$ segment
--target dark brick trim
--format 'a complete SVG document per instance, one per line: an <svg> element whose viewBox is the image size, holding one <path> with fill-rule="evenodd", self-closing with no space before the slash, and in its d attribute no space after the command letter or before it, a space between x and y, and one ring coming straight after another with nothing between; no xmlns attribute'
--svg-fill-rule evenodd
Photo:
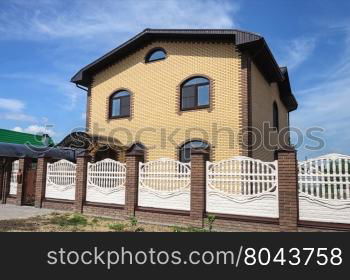
<svg viewBox="0 0 350 280"><path fill-rule="evenodd" d="M43 201L44 202L62 203L66 204L70 204L74 205L75 201L73 200L58 199L52 198L44 198Z"/></svg>
<svg viewBox="0 0 350 280"><path fill-rule="evenodd" d="M319 222L307 221L300 221L299 219L298 223L298 227L312 228L317 229L342 231L346 231L346 232L350 231L350 224L336 223Z"/></svg>
<svg viewBox="0 0 350 280"><path fill-rule="evenodd" d="M214 216L218 219L232 221L254 222L258 223L267 224L273 224L278 225L279 223L279 219L277 218L255 217L257 216L245 216L237 215L225 214L211 213L207 212L205 215L205 219L206 218L210 215Z"/></svg>
<svg viewBox="0 0 350 280"><path fill-rule="evenodd" d="M90 131L91 127L91 99L92 101L91 92L91 84L88 88L87 95L86 112L86 131Z"/></svg>
<svg viewBox="0 0 350 280"><path fill-rule="evenodd" d="M98 207L102 208L117 209L124 210L125 206L120 204L109 204L105 203L91 202L85 201L83 207L86 206Z"/></svg>
<svg viewBox="0 0 350 280"><path fill-rule="evenodd" d="M242 135L241 139L242 143L241 142L242 155L245 156L252 157L252 134L251 130L252 124L251 86L251 58L247 53L241 52L240 56L241 60L240 79L240 96L241 104L240 111L241 109L240 116L240 126Z"/></svg>
<svg viewBox="0 0 350 280"><path fill-rule="evenodd" d="M164 214L176 215L185 216L190 216L190 211L179 210L169 209L160 208L146 207L142 207L138 206L137 208L136 206L136 211L145 212L155 213Z"/></svg>

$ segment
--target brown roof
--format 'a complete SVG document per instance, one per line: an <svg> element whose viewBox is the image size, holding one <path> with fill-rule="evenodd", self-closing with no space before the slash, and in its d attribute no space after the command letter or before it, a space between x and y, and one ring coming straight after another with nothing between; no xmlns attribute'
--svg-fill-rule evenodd
<svg viewBox="0 0 350 280"><path fill-rule="evenodd" d="M75 83L79 85L88 87L94 74L102 70L122 58L138 49L152 40L160 39L208 41L208 40L233 42L241 50L249 53L252 58L267 80L269 82L277 82L281 91L281 98L289 111L295 110L298 104L292 93L288 76L288 72L286 68L280 68L277 63L264 38L258 34L250 32L234 29L145 29L145 30L106 54L91 63L80 70L72 77L71 82Z"/></svg>

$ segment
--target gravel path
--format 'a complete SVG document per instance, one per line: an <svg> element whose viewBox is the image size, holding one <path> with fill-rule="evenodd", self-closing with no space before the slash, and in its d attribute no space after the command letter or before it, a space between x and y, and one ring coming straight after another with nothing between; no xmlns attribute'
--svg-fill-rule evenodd
<svg viewBox="0 0 350 280"><path fill-rule="evenodd" d="M7 204L0 204L0 220L22 219L33 217L40 215L44 215L52 213L54 211L49 209L36 208L29 206L19 206Z"/></svg>

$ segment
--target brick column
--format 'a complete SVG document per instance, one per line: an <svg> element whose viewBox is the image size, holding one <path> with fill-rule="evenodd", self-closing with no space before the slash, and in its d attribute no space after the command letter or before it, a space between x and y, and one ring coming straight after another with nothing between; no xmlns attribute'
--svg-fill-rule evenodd
<svg viewBox="0 0 350 280"><path fill-rule="evenodd" d="M76 182L75 203L75 211L78 212L82 213L83 211L83 206L86 198L87 176L87 166L90 159L90 157L87 153L83 153L77 156L76 169Z"/></svg>
<svg viewBox="0 0 350 280"><path fill-rule="evenodd" d="M23 189L25 185L25 175L27 168L27 167L31 160L31 158L20 158L19 161L19 169L17 179L19 180L17 185L16 204L17 205L22 205L23 201Z"/></svg>
<svg viewBox="0 0 350 280"><path fill-rule="evenodd" d="M35 207L37 208L41 208L42 206L42 201L44 200L45 194L46 184L47 164L49 160L49 158L45 157L42 157L38 158L36 175L35 198Z"/></svg>
<svg viewBox="0 0 350 280"><path fill-rule="evenodd" d="M297 165L296 152L294 148L285 148L277 151L278 167L278 180L279 202L279 217L280 231L286 232L290 232L297 231L298 212L299 208L298 201L298 188L297 171L298 173Z"/></svg>
<svg viewBox="0 0 350 280"><path fill-rule="evenodd" d="M205 200L206 192L206 162L208 159L208 152L202 149L192 149L191 152L191 208L190 215L195 223L202 227L203 225L203 220L205 211L205 207L206 199Z"/></svg>
<svg viewBox="0 0 350 280"><path fill-rule="evenodd" d="M131 151L126 154L126 180L125 203L125 212L127 216L134 216L138 201L138 183L139 167L139 163L144 161L144 151Z"/></svg>

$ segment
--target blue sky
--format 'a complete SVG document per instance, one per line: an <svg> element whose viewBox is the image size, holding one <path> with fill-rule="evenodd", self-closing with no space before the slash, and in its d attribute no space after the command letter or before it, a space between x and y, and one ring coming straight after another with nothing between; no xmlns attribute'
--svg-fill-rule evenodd
<svg viewBox="0 0 350 280"><path fill-rule="evenodd" d="M192 0L148 1L126 0L121 1L57 0L7 0L0 3L0 127L36 133L41 131L49 125L48 131L58 142L73 129L85 126L85 93L69 82L72 75L82 67L147 27L154 28L238 28L259 33L265 37L279 64L288 66L293 90L300 105L298 110L291 114L291 125L305 130L310 127L322 127L325 131L317 134L325 139L325 147L317 151L310 151L301 146L298 157L310 157L331 152L350 154L350 14L350 1L344 0L333 1L319 0L310 1L284 0L239 0L235 1L217 0L196 1Z"/></svg>

